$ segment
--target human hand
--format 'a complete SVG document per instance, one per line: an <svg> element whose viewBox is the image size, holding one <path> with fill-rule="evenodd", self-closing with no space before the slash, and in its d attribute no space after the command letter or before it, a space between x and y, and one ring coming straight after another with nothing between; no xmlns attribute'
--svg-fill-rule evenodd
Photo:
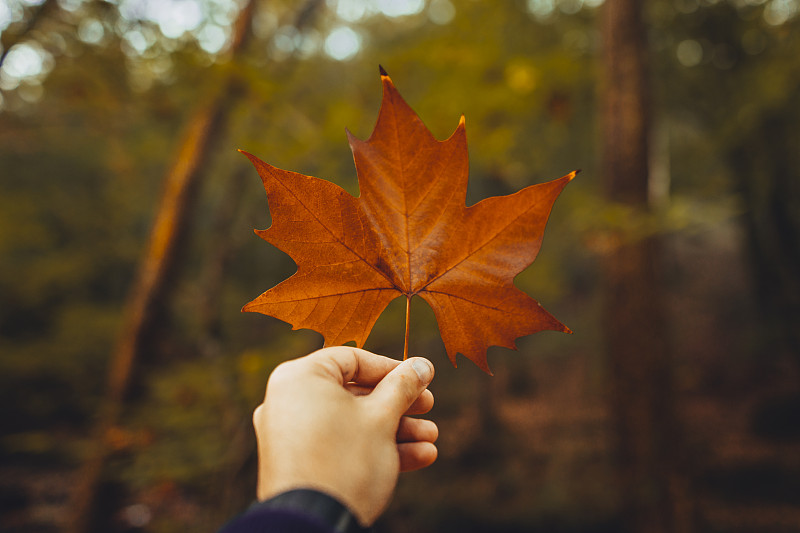
<svg viewBox="0 0 800 533"><path fill-rule="evenodd" d="M352 511L363 525L371 525L386 507L396 484L399 472L423 468L433 463L438 455L434 443L438 436L438 427L430 420L411 418L407 415L427 413L433 407L433 395L426 388L433 377L433 365L426 359L415 357L402 362L356 348L342 346L322 349L307 356L278 365L269 378L264 402L256 408L253 417L258 442L259 464L258 499L263 501L285 491L297 488L314 488L337 498Z"/></svg>

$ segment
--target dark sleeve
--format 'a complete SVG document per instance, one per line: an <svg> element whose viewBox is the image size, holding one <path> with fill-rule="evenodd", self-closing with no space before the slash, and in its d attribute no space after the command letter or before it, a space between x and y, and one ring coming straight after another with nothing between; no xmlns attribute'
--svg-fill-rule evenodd
<svg viewBox="0 0 800 533"><path fill-rule="evenodd" d="M224 526L218 533L365 533L370 530L361 527L349 509L332 497L319 491L307 489L299 489L283 493L263 502L254 505Z"/></svg>

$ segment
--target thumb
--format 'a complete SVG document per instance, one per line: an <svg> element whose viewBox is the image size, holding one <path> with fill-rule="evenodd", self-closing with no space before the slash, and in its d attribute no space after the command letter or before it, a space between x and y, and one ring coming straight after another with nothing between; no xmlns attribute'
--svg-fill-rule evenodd
<svg viewBox="0 0 800 533"><path fill-rule="evenodd" d="M434 369L432 363L423 357L413 357L401 363L384 377L376 386L370 395L370 401L378 404L399 420L425 389L432 380L434 375Z"/></svg>

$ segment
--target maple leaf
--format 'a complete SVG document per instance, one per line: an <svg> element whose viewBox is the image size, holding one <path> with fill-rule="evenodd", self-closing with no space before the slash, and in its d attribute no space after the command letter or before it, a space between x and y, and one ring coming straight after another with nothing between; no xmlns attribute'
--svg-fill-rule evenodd
<svg viewBox="0 0 800 533"><path fill-rule="evenodd" d="M255 233L289 255L297 265L296 273L244 306L243 311L260 312L290 323L294 329L307 328L322 333L327 347L353 340L360 348L388 302L400 296L407 297L406 354L408 343L408 303L415 294L423 298L434 311L449 359L454 365L459 352L490 374L486 353L489 346L496 345L516 349L514 339L542 330L571 331L513 284L514 277L533 262L541 246L544 229L554 201L576 172L546 183L531 186L508 196L488 198L467 208L468 159L464 116L449 139L438 142L399 93L382 68L383 101L374 131L366 142L347 132L358 176L360 197L354 197L330 181L279 169L244 151L262 177L273 221L269 228Z"/></svg>

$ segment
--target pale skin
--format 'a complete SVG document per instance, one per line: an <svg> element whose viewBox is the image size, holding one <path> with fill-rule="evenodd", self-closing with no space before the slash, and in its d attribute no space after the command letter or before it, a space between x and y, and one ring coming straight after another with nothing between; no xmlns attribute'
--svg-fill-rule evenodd
<svg viewBox="0 0 800 533"><path fill-rule="evenodd" d="M264 402L256 408L253 417L258 444L259 466L258 499L263 501L284 491L299 488L318 489L336 498L350 509L363 526L372 525L388 504L400 473L427 467L436 460L438 429L433 421L408 416L428 413L433 405L433 395L426 389L434 374L433 366L427 359L415 357L400 361L355 348L342 346L322 349L307 356L279 365L269 378Z"/></svg>

